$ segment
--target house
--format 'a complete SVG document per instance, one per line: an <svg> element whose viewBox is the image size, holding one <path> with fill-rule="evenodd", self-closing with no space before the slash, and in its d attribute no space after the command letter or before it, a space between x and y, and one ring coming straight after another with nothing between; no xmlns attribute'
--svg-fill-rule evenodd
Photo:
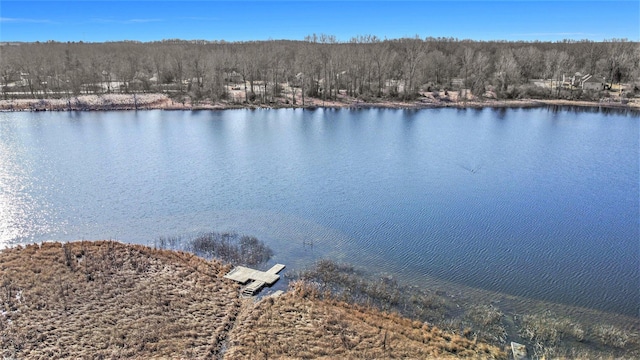
<svg viewBox="0 0 640 360"><path fill-rule="evenodd" d="M16 81L16 85L21 86L25 86L29 85L30 78L30 74L27 72L20 71L20 79L17 83Z"/></svg>
<svg viewBox="0 0 640 360"><path fill-rule="evenodd" d="M584 90L591 90L598 91L605 90L609 87L603 77L589 75L589 78L585 79L581 84L581 88Z"/></svg>
<svg viewBox="0 0 640 360"><path fill-rule="evenodd" d="M239 73L235 71L231 71L231 72L225 74L225 79L227 82L234 83L241 83L243 80L243 76Z"/></svg>
<svg viewBox="0 0 640 360"><path fill-rule="evenodd" d="M404 91L405 83L405 81L401 79L389 79L385 81L385 90L388 92L392 92L399 93Z"/></svg>
<svg viewBox="0 0 640 360"><path fill-rule="evenodd" d="M607 89L608 87L603 77L594 76L590 74L583 75L579 72L577 72L572 76L568 76L563 74L561 85L563 88L570 89L597 90L596 91Z"/></svg>
<svg viewBox="0 0 640 360"><path fill-rule="evenodd" d="M293 87L301 87L304 79L304 75L302 72L298 72L292 80L290 84Z"/></svg>
<svg viewBox="0 0 640 360"><path fill-rule="evenodd" d="M451 81L451 86L454 87L460 88L464 87L464 79L462 78L452 78Z"/></svg>

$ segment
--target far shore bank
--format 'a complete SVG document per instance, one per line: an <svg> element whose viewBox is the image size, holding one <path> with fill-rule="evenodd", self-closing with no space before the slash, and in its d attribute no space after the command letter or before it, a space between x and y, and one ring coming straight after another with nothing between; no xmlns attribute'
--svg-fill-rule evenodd
<svg viewBox="0 0 640 360"><path fill-rule="evenodd" d="M356 98L341 97L337 101L314 98L306 98L303 106L300 101L296 104L280 101L267 104L231 102L220 101L216 102L207 102L175 101L165 94L147 93L143 94L121 94L85 95L74 97L55 99L18 99L0 100L0 111L8 112L19 111L103 111L126 110L203 110L300 108L305 109L322 108L347 109L370 108L403 109L454 108L464 109L491 108L522 108L552 106L569 106L593 108L640 110L640 99L633 99L625 104L617 101L592 101L553 99L533 99L499 100L492 99L474 100L441 99L430 97L421 97L414 101L380 100L365 102Z"/></svg>

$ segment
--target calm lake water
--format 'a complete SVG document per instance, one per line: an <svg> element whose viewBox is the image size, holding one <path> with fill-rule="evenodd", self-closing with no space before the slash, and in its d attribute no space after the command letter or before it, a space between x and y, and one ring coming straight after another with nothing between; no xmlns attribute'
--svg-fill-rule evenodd
<svg viewBox="0 0 640 360"><path fill-rule="evenodd" d="M289 269L299 269L321 258L330 258L420 285L423 278L434 278L483 289L639 317L640 304L639 114L544 108L538 109L430 110L250 110L183 112L166 111L57 113L0 113L0 243L1 247L47 240L109 239L150 245L162 235L187 235L210 230L231 231L258 236L274 249L274 261L285 263Z"/></svg>

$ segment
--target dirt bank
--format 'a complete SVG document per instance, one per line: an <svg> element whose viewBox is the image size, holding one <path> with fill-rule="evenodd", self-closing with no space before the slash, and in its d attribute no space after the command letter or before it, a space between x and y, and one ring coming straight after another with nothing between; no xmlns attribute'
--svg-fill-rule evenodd
<svg viewBox="0 0 640 360"><path fill-rule="evenodd" d="M435 97L430 93L425 94L414 101L381 100L375 99L364 101L343 95L334 100L326 100L315 98L305 98L303 107L301 97L296 98L296 105L291 101L283 99L267 104L256 104L226 101L212 102L208 101L194 102L187 98L183 100L174 100L164 94L121 94L87 95L57 99L22 99L0 100L0 111L91 111L160 109L167 110L214 110L248 108L383 108L410 109L435 108L507 108L536 107L553 105L558 106L576 106L581 107L625 109L640 110L640 99L634 99L624 104L618 101L541 100L531 99L509 100L478 99L460 100L453 90L445 95Z"/></svg>

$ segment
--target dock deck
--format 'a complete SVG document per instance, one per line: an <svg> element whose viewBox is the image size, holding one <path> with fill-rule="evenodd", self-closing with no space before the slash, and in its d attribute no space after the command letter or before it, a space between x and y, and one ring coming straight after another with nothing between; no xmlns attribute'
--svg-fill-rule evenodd
<svg viewBox="0 0 640 360"><path fill-rule="evenodd" d="M260 281L254 281L250 283L242 290L242 295L246 297L248 297L252 296L261 290L264 285L265 287L265 283Z"/></svg>
<svg viewBox="0 0 640 360"><path fill-rule="evenodd" d="M224 275L224 278L230 279L243 284L249 283L242 291L243 296L251 296L260 291L260 289L266 285L272 286L281 277L277 274L284 269L285 265L281 264L277 264L266 271L261 271L241 266L238 266L230 271L228 274Z"/></svg>
<svg viewBox="0 0 640 360"><path fill-rule="evenodd" d="M267 269L266 273L273 274L277 274L285 268L285 265L281 264L276 264L268 270Z"/></svg>
<svg viewBox="0 0 640 360"><path fill-rule="evenodd" d="M224 277L238 282L244 284L251 280L264 282L270 285L274 283L279 279L279 275L273 273L265 272L244 267L238 266L228 273Z"/></svg>

